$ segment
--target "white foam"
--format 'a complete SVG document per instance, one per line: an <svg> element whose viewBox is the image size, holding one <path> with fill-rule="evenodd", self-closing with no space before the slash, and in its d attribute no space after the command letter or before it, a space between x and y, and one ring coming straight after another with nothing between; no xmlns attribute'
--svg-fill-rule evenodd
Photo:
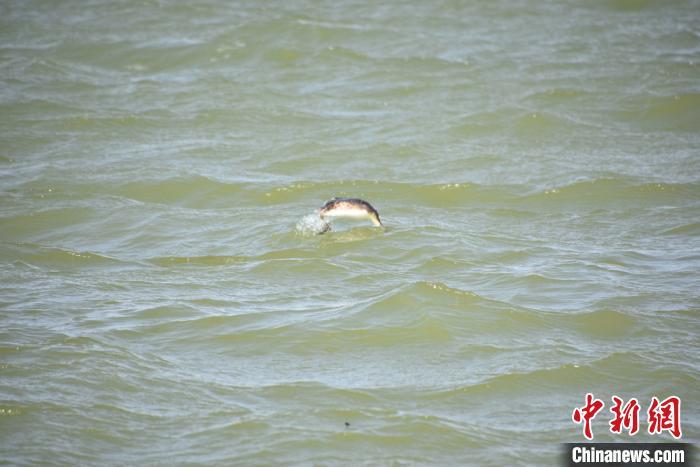
<svg viewBox="0 0 700 467"><path fill-rule="evenodd" d="M304 216L296 225L297 232L303 235L307 236L320 234L331 230L331 224L321 219L317 213Z"/></svg>

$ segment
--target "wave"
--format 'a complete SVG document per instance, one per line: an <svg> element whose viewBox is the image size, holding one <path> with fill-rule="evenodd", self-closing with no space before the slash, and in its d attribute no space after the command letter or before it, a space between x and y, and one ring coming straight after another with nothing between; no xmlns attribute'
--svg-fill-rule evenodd
<svg viewBox="0 0 700 467"><path fill-rule="evenodd" d="M223 182L201 175L172 178L162 180L158 180L131 182L119 185L110 190L113 194L122 196L139 201L163 204L175 204L190 207L220 207L228 205L236 206L251 200L249 184L240 182L232 183Z"/></svg>
<svg viewBox="0 0 700 467"><path fill-rule="evenodd" d="M581 181L562 186L557 186L522 196L518 200L529 205L545 203L549 205L555 204L578 205L582 204L604 208L606 206L616 206L622 203L636 205L642 204L662 205L667 203L694 200L700 188L700 183L695 182L687 183L660 183L646 182L640 183L632 179L617 177L619 178L604 178Z"/></svg>
<svg viewBox="0 0 700 467"><path fill-rule="evenodd" d="M291 313L290 305L229 302L214 306L215 315L208 315L211 305L198 303L176 304L145 308L134 313L133 317L144 324L128 330L119 331L125 336L148 335L152 338L167 336L192 345L214 346L209 350L215 352L228 352L232 345L264 353L272 347L298 355L306 355L322 350L326 352L341 352L346 348L390 348L394 346L449 342L458 334L470 333L475 329L485 332L503 332L502 328L513 330L526 326L537 326L539 320L532 321L532 313L525 310L514 310L512 306L440 283L420 281L380 295L340 304L333 303L310 310L305 306L298 312Z"/></svg>
<svg viewBox="0 0 700 467"><path fill-rule="evenodd" d="M457 388L451 388L433 391L428 397L433 398L450 398L458 400L464 398L470 398L486 394L503 394L520 393L524 391L541 390L554 387L560 388L562 384L577 388L584 387L597 377L596 372L588 365L582 365L569 363L549 368L538 368L530 371L504 374L488 377L479 382Z"/></svg>
<svg viewBox="0 0 700 467"><path fill-rule="evenodd" d="M652 203L656 204L695 199L700 188L700 183L639 182L634 179L618 177L593 179L540 189L534 191L520 185L486 185L468 182L435 183L431 184L370 180L337 180L324 182L302 181L276 187L257 197L266 204L277 204L295 202L308 198L324 200L333 196L348 196L365 197L379 204L383 201L430 207L451 207L493 204L520 212L523 207L528 211L534 210L545 202L549 205L556 204L569 205L582 203L597 207L622 203Z"/></svg>
<svg viewBox="0 0 700 467"><path fill-rule="evenodd" d="M78 267L82 268L97 267L120 267L137 266L137 263L87 251L82 251L56 247L52 247L27 242L23 243L6 243L0 244L0 255L4 260L36 266L51 268L62 268Z"/></svg>
<svg viewBox="0 0 700 467"><path fill-rule="evenodd" d="M164 305L137 310L129 314L129 320L133 319L139 321L160 320L167 319L171 320L176 319L188 318L199 315L199 311L195 308L186 305L177 304L173 305Z"/></svg>
<svg viewBox="0 0 700 467"><path fill-rule="evenodd" d="M455 388L437 389L428 393L424 397L431 399L441 399L448 398L452 400L469 399L485 394L504 394L521 393L525 391L538 391L555 389L561 391L570 386L576 392L582 387L591 387L597 384L606 384L612 378L616 380L627 380L631 382L639 382L639 375L644 374L646 381L677 381L678 387L693 387L697 382L698 378L687 372L680 372L649 360L634 352L613 352L607 355L586 362L574 363L566 363L546 368L538 368L522 372L516 372L487 377L475 383Z"/></svg>
<svg viewBox="0 0 700 467"><path fill-rule="evenodd" d="M514 335L536 330L551 325L548 321L548 314L514 305L510 303L489 298L435 281L416 281L369 300L365 303L345 310L343 318L331 324L344 328L379 336L385 331L393 335L392 339L419 342L426 340L450 340L458 336L462 338L466 336L510 333Z"/></svg>
<svg viewBox="0 0 700 467"><path fill-rule="evenodd" d="M508 309L513 308L509 304L483 297L473 292L452 287L441 282L420 280L392 290L358 310L372 314L376 311L382 311L381 316L386 316L388 311L395 310L402 313L407 306L415 308L420 305L435 307L443 305L464 307L470 305L479 305L496 309Z"/></svg>
<svg viewBox="0 0 700 467"><path fill-rule="evenodd" d="M165 267L187 265L211 267L209 266L218 266L236 264L249 263L255 261L254 257L246 256L229 256L206 255L202 256L167 256L150 258L146 260L152 264Z"/></svg>
<svg viewBox="0 0 700 467"><path fill-rule="evenodd" d="M208 176L197 174L160 179L155 177L139 181L100 183L76 183L70 187L70 193L61 193L63 197L73 194L100 193L146 203L163 204L195 209L256 208L260 206L285 205L304 202L312 209L318 207L326 200L336 196L359 197L371 200L381 212L383 205L447 208L477 206L488 206L501 215L531 216L544 206L560 205L564 206L581 205L594 207L617 206L621 203L629 205L666 205L672 203L695 201L700 190L700 182L677 183L657 182L641 182L634 178L612 177L583 180L568 184L533 189L523 185L501 184L491 185L460 181L436 183L405 182L363 179L345 179L321 181L302 180L283 184L260 180L222 181ZM26 186L45 185L41 180L34 180Z"/></svg>
<svg viewBox="0 0 700 467"><path fill-rule="evenodd" d="M696 222L686 224L671 228L665 230L660 233L663 235L681 235L700 236L700 223Z"/></svg>
<svg viewBox="0 0 700 467"><path fill-rule="evenodd" d="M456 387L438 388L424 394L422 398L433 400L438 399L448 399L458 401L462 399L468 400L486 394L495 394L506 395L526 391L561 390L569 386L576 392L582 387L591 387L597 384L605 384L612 379L639 382L639 375L645 374L645 381L666 381L670 379L679 380L684 386L696 382L697 378L688 373L667 368L664 364L655 362L638 353L613 351L608 354L584 361L563 363L558 365L483 377L474 383Z"/></svg>
<svg viewBox="0 0 700 467"><path fill-rule="evenodd" d="M464 182L429 184L373 180L335 180L322 182L310 181L301 181L276 187L262 194L261 201L271 204L294 202L312 195L317 199L322 200L336 196L344 196L365 197L369 199L381 199L428 206L450 206L466 204L480 200L493 199L505 201L512 198L512 194L502 188L494 188L477 184Z"/></svg>
<svg viewBox="0 0 700 467"><path fill-rule="evenodd" d="M632 109L619 112L618 115L630 124L640 126L645 129L660 131L689 132L697 132L700 128L700 93L681 93L668 96L656 96L650 97L645 94L634 97L628 104Z"/></svg>
<svg viewBox="0 0 700 467"><path fill-rule="evenodd" d="M254 264L266 261L297 259L324 259L317 250L313 249L293 248L286 248L269 251L258 255L214 255L192 256L171 256L153 257L146 260L148 262L163 267L184 265L203 266L216 266L236 264Z"/></svg>
<svg viewBox="0 0 700 467"><path fill-rule="evenodd" d="M63 184L62 179L66 177L66 173L56 170L46 171L42 177L29 180L13 188L14 192L37 193L36 197L44 197L48 186L51 197L60 200L80 201L84 206L91 207L100 201L99 196L106 196L144 203L171 205L188 208L226 208L255 204L257 183L250 181L225 182L200 174L164 177L159 173L146 167L135 168L131 167L124 171L118 172L106 167L98 176L87 179L76 179L69 185ZM98 166L97 170L103 169Z"/></svg>

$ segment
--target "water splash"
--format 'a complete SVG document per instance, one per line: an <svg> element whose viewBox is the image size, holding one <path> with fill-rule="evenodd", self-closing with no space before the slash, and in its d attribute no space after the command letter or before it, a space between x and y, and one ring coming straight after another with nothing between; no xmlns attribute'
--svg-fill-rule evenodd
<svg viewBox="0 0 700 467"><path fill-rule="evenodd" d="M296 229L298 233L306 236L322 234L331 230L331 224L321 219L317 213L305 215L296 225Z"/></svg>

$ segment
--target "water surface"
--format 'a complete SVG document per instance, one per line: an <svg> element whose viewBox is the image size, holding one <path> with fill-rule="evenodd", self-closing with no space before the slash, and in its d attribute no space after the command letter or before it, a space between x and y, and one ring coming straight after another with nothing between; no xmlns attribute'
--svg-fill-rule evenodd
<svg viewBox="0 0 700 467"><path fill-rule="evenodd" d="M343 2L295 0L281 4L252 2L4 2L0 8L0 441L8 463L117 464L209 463L214 464L554 464L562 442L582 441L582 430L569 417L590 391L607 403L593 426L596 441L624 441L608 431L610 395L639 399L644 411L651 397L681 397L684 441L700 440L700 339L700 4L696 1L490 2ZM319 236L298 233L296 223L333 196L362 197L378 208L387 229L347 223ZM634 441L673 439L639 433Z"/></svg>

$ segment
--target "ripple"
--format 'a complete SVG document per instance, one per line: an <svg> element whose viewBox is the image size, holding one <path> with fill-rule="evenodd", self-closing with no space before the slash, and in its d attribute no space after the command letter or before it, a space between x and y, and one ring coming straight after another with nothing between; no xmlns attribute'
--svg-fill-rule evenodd
<svg viewBox="0 0 700 467"><path fill-rule="evenodd" d="M137 267L139 263L136 263L91 252L66 249L25 242L26 243L0 244L0 256L7 261L16 261L25 263L29 265L60 269L71 268L92 268Z"/></svg>
<svg viewBox="0 0 700 467"><path fill-rule="evenodd" d="M183 257L175 256L157 257L148 259L149 262L155 265L166 267L187 265L207 267L216 266L222 266L236 264L246 264L256 261L255 258L247 256L226 256L206 255L204 256L187 256Z"/></svg>
<svg viewBox="0 0 700 467"><path fill-rule="evenodd" d="M552 188L532 194L524 195L522 199L529 204L545 202L549 204L556 203L583 203L591 205L617 205L621 203L640 205L661 205L671 202L689 202L693 200L700 187L699 183L639 183L629 178L603 178L578 182L568 185Z"/></svg>
<svg viewBox="0 0 700 467"><path fill-rule="evenodd" d="M690 223L667 229L661 232L664 235L674 235L683 236L688 235L696 237L700 235L700 223L694 222L695 223Z"/></svg>

